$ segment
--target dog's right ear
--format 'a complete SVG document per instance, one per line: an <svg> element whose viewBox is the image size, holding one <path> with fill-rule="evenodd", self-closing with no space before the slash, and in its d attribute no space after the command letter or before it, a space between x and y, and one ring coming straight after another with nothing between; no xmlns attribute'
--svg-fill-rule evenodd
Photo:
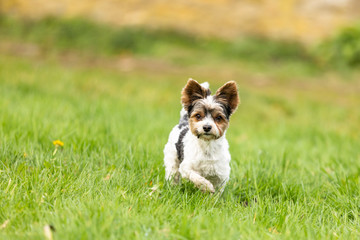
<svg viewBox="0 0 360 240"><path fill-rule="evenodd" d="M200 85L197 81L190 78L187 83L185 87L183 88L182 93L181 101L185 110L188 111L189 111L189 107L193 104L193 102L197 100L206 98L210 93L209 89L206 89Z"/></svg>

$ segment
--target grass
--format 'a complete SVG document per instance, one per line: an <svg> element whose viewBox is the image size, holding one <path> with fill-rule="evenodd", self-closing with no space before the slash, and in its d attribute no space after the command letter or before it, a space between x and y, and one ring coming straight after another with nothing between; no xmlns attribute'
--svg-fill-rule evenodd
<svg viewBox="0 0 360 240"><path fill-rule="evenodd" d="M360 64L360 23L344 28L331 38L326 40L319 46L318 51L321 56L321 60L324 64L331 65L340 69L341 68L350 67L357 68Z"/></svg>
<svg viewBox="0 0 360 240"><path fill-rule="evenodd" d="M20 19L3 16L0 19L0 36L10 38L21 39L38 44L50 51L73 50L81 52L111 56L123 54L152 55L163 56L176 47L181 53L171 57L178 59L184 58L184 52L191 52L192 57L196 53L203 57L205 52L213 58L228 59L254 61L283 63L288 61L299 62L311 65L316 64L316 61L307 50L307 49L297 42L287 41L273 41L256 36L244 37L232 41L214 38L202 38L191 35L184 32L175 31L170 29L147 29L139 27L135 27L115 28L98 24L81 19L65 19L47 18L35 21L25 21ZM200 61L206 61L208 58L201 57ZM188 62L190 57L188 57L182 62Z"/></svg>
<svg viewBox="0 0 360 240"><path fill-rule="evenodd" d="M0 225L9 219L8 224L0 228L0 239L44 239L43 227L48 224L55 226L54 239L308 239L358 239L360 235L360 143L360 119L358 91L360 84L356 77L343 80L341 76L327 73L291 75L293 69L285 69L286 62L277 69L268 68L265 79L259 79L259 73L252 68L238 69L244 63L214 55L207 63L196 62L197 53L195 49L193 63L176 70L136 69L124 71L99 65L68 65L57 58L43 56L39 59L0 52ZM242 104L231 120L231 125L227 135L232 156L230 181L222 197L200 193L186 181L180 186L170 186L164 181L163 156L162 151L171 128L178 122L180 91L189 75L200 81L210 81L213 91L227 80L228 72L239 82ZM58 139L64 142L64 146L57 149L52 142ZM147 56L155 61L160 57L155 54ZM209 61L215 61L216 69ZM301 72L305 68L295 68Z"/></svg>

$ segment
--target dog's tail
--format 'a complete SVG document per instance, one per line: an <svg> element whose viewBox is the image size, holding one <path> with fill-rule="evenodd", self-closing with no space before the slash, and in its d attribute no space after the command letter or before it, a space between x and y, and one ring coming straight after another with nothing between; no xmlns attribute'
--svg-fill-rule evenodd
<svg viewBox="0 0 360 240"><path fill-rule="evenodd" d="M187 112L183 107L180 112L180 119L188 118L187 117ZM208 90L210 86L208 82L204 82L200 84L202 87Z"/></svg>

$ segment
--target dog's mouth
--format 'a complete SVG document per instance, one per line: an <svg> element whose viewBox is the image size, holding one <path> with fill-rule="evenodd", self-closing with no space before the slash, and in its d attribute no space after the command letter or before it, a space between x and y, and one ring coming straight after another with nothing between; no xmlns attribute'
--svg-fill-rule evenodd
<svg viewBox="0 0 360 240"><path fill-rule="evenodd" d="M206 141L218 139L220 137L211 132L204 132L196 130L192 132L194 136L195 136L199 139L206 140Z"/></svg>
<svg viewBox="0 0 360 240"><path fill-rule="evenodd" d="M201 139L208 140L210 140L217 139L217 138L214 134L210 133L200 133L202 134L198 134L197 137Z"/></svg>

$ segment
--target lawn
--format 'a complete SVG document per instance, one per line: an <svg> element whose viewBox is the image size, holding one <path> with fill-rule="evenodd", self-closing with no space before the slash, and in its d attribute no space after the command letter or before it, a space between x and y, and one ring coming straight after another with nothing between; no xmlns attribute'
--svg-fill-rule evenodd
<svg viewBox="0 0 360 240"><path fill-rule="evenodd" d="M14 44L13 40L1 40L0 52L0 239L44 239L44 226L50 224L55 228L54 239L317 239L358 239L360 235L360 96L359 72L341 74L328 70L317 71L306 65L296 62L273 63L267 62L259 64L212 55L202 62L199 58L200 52L189 49L185 52L179 50L178 55L165 57L161 51L147 56L91 56L71 50L47 54L43 49L35 53L24 50L41 48L33 42L24 43L17 38L17 46L25 46L23 51L6 51L1 46ZM227 136L232 157L231 166L231 178L222 196L205 194L196 190L190 182L183 182L181 186L170 186L164 181L163 150L170 130L178 122L180 107L180 92L189 77L209 82L213 91L232 78L238 82L242 102L231 120ZM62 141L64 146L54 146L54 140Z"/></svg>

